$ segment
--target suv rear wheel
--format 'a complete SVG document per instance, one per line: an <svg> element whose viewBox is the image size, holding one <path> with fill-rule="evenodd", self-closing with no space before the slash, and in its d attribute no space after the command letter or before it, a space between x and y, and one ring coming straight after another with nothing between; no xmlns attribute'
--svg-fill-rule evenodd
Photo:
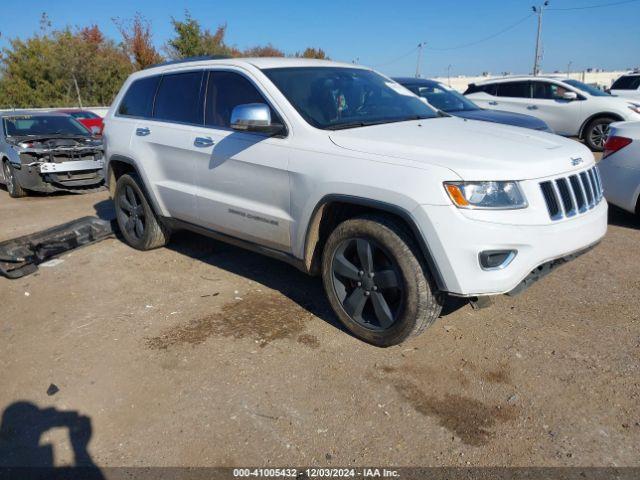
<svg viewBox="0 0 640 480"><path fill-rule="evenodd" d="M608 137L611 123L616 121L616 119L609 117L601 117L593 120L588 124L583 135L586 144L591 150L600 152L604 150L604 145Z"/></svg>
<svg viewBox="0 0 640 480"><path fill-rule="evenodd" d="M324 285L330 304L344 325L357 337L371 344L382 347L396 345L411 337L419 334L436 320L442 310L443 296L437 290L423 262L411 235L398 222L384 215L369 215L348 220L337 226L328 239L323 252L322 271Z"/></svg>
<svg viewBox="0 0 640 480"><path fill-rule="evenodd" d="M5 160L2 165L3 171L3 175L5 179L6 188L9 194L13 198L18 198L23 197L27 195L27 191L23 189L15 175L15 172L13 167L8 160Z"/></svg>
<svg viewBox="0 0 640 480"><path fill-rule="evenodd" d="M134 248L141 250L148 250L164 246L169 241L170 231L158 219L150 205L144 193L140 179L135 173L128 173L121 176L117 181L114 194L114 201L118 226L126 242Z"/></svg>

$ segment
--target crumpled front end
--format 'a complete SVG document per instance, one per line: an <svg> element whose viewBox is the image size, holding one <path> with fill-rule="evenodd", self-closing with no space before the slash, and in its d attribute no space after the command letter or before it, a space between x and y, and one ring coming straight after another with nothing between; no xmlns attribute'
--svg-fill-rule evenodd
<svg viewBox="0 0 640 480"><path fill-rule="evenodd" d="M104 163L103 145L101 141L94 139L73 139L57 138L42 140L26 140L13 145L20 161L18 165L14 165L16 175L22 187L29 190L46 192L61 191L76 191L91 190L102 185L104 181L103 167Z"/></svg>

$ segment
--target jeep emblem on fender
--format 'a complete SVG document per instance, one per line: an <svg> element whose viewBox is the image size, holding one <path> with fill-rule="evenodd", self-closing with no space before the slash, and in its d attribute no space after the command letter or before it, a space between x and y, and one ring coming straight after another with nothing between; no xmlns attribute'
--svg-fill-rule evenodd
<svg viewBox="0 0 640 480"><path fill-rule="evenodd" d="M575 158L571 158L571 162L572 166L576 166L582 163L583 163L583 159L580 157L573 157Z"/></svg>

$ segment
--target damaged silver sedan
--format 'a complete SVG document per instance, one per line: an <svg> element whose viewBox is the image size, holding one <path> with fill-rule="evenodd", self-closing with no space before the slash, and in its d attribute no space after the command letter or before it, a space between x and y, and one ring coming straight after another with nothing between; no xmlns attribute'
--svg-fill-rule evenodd
<svg viewBox="0 0 640 480"><path fill-rule="evenodd" d="M48 193L58 191L83 192L92 191L103 184L104 180L103 168L104 164L102 140L93 137L92 133L71 116L59 113L39 112L0 112L0 159L2 166L0 173L0 182L5 184L11 197L23 197L30 191L35 191Z"/></svg>

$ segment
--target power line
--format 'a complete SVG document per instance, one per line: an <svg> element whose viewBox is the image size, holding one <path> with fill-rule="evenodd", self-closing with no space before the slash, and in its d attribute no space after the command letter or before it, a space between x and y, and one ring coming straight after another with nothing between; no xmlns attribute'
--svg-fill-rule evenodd
<svg viewBox="0 0 640 480"><path fill-rule="evenodd" d="M624 0L626 1L621 1L604 4L593 5L589 6L578 7L560 8L549 8L548 11L569 11L580 10L600 8L626 4L633 3L640 1L640 0Z"/></svg>
<svg viewBox="0 0 640 480"><path fill-rule="evenodd" d="M389 65L396 62L401 60L413 54L419 47L417 46L413 48L408 52L407 53L395 58L392 60L378 64L374 65L371 65L375 68L377 68L383 66Z"/></svg>
<svg viewBox="0 0 640 480"><path fill-rule="evenodd" d="M535 14L532 13L505 28L489 36L476 41L452 47L438 48L426 47L427 49L437 51L446 51L469 47L492 39L512 29L521 24L530 18ZM633 1L639 1L635 0Z"/></svg>

